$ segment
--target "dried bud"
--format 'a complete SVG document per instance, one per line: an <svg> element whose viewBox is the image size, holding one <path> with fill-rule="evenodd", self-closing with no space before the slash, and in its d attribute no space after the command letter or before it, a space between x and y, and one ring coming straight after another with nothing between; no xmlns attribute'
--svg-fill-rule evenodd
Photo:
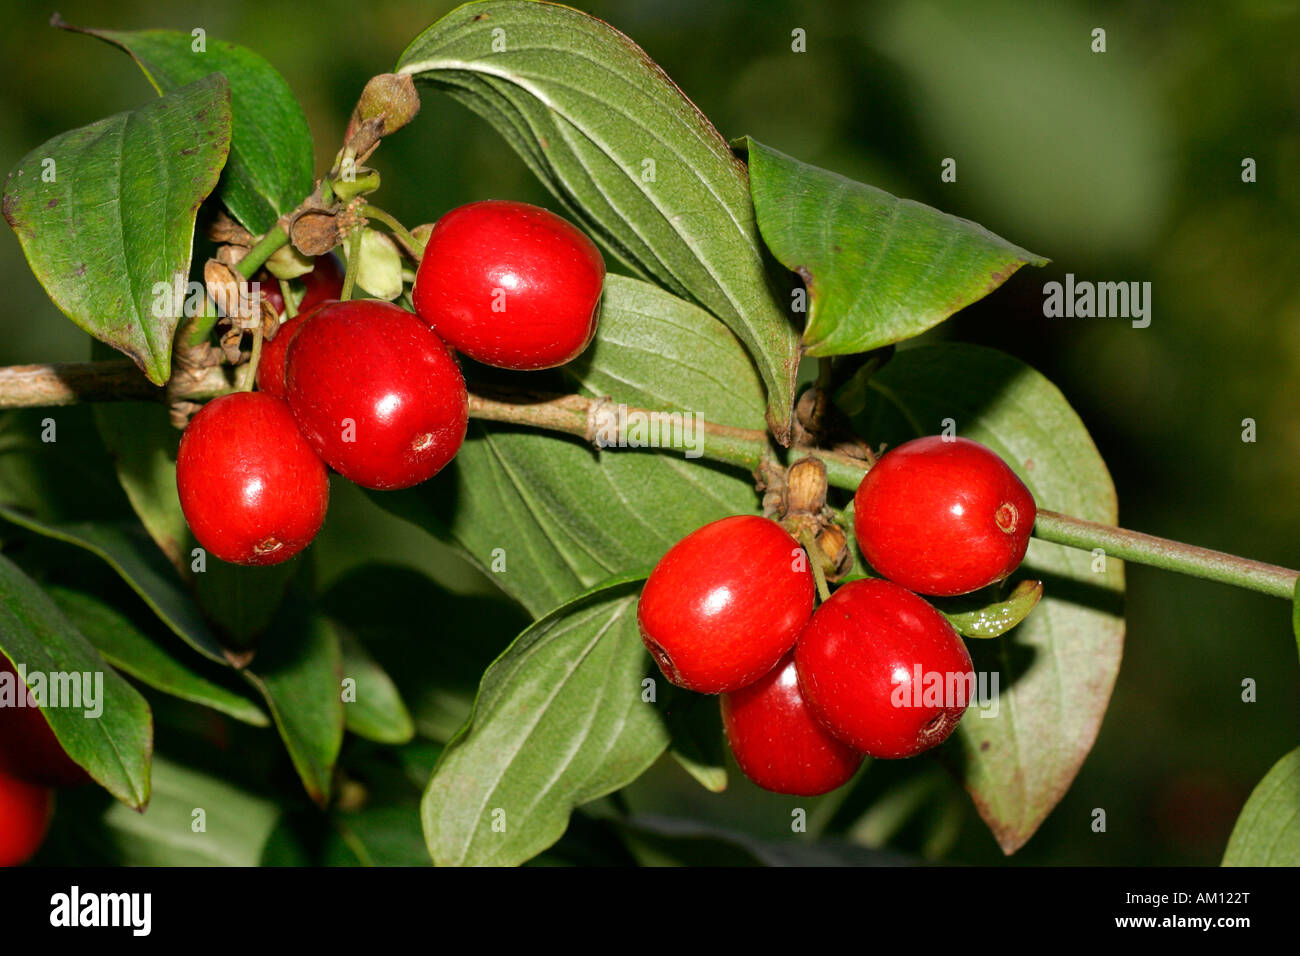
<svg viewBox="0 0 1300 956"><path fill-rule="evenodd" d="M279 312L265 298L261 298L261 320L263 337L266 342L272 340L279 331L281 325Z"/></svg>
<svg viewBox="0 0 1300 956"><path fill-rule="evenodd" d="M789 468L787 476L788 489L786 498L787 514L819 514L826 505L827 485L826 470L822 461L815 457L809 456L798 461Z"/></svg>
<svg viewBox="0 0 1300 956"><path fill-rule="evenodd" d="M840 526L828 523L821 531L817 539L817 544L823 555L823 567L827 578L832 581L838 580L851 570L853 561L846 534Z"/></svg>
<svg viewBox="0 0 1300 956"><path fill-rule="evenodd" d="M305 256L314 257L326 254L337 246L340 240L340 231L336 215L328 211L308 210L295 217L290 229L290 236L294 247Z"/></svg>
<svg viewBox="0 0 1300 956"><path fill-rule="evenodd" d="M241 344L244 330L236 325L232 325L220 334L219 344L227 363L233 365L238 364L242 359Z"/></svg>
<svg viewBox="0 0 1300 956"><path fill-rule="evenodd" d="M228 244L245 247L251 247L254 243L254 237L244 228L223 212L218 212L208 230L208 237L218 244Z"/></svg>
<svg viewBox="0 0 1300 956"><path fill-rule="evenodd" d="M245 286L242 277L229 265L216 259L211 259L205 264L204 277L208 294L217 307L219 316L230 318L233 325L242 326L241 319L252 316L254 303Z"/></svg>

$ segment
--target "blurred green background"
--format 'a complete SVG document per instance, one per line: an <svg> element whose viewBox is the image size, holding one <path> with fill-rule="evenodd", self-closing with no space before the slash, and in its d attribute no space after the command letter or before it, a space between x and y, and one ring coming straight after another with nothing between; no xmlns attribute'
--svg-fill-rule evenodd
<svg viewBox="0 0 1300 956"><path fill-rule="evenodd" d="M1300 565L1300 263L1300 6L1294 3L932 2L607 0L586 6L637 40L729 138L747 133L794 156L974 220L1054 261L1046 270L1027 270L933 334L997 346L1029 362L1057 382L1091 428L1116 480L1124 525L1289 566ZM1127 656L1097 745L1072 789L1014 863L1217 864L1246 794L1274 762L1300 742L1300 670L1284 601L1130 566ZM250 46L280 69L304 105L316 142L318 172L330 162L357 94L369 76L390 69L403 47L453 2L190 2L183 12L154 0L60 0L57 10L71 23L120 29L193 29ZM0 164L6 169L51 135L147 102L155 94L120 51L46 25L54 6L5 2L0 47ZM444 98L426 94L421 117L377 153L385 207L413 226L469 200L501 196L546 204L548 197L486 123ZM838 815L860 841L960 862L998 862L1002 856L960 790L930 762L875 767ZM422 533L386 516L358 493L336 496L319 561L325 577L357 564L374 532L400 535L373 557L409 562L460 594L488 593L489 584ZM762 794L736 774L727 795L708 794L665 760L625 795L632 809L687 815L766 837L788 837L791 801ZM8 298L0 326L0 364L85 359L88 340L45 299L11 235L0 241L0 278ZM1042 285L1069 272L1083 280L1152 282L1153 319L1145 330L1118 319L1044 319ZM876 791L889 798L860 820L854 813ZM1258 682L1258 703L1240 701L1244 678ZM945 157L957 159L957 182L939 180ZM1107 811L1107 833L1091 832L1093 808ZM1257 442L1242 443L1242 419L1257 421ZM1257 183L1241 182L1245 157L1257 162ZM794 29L806 30L806 53L790 51ZM1106 53L1089 51L1097 27L1106 30Z"/></svg>

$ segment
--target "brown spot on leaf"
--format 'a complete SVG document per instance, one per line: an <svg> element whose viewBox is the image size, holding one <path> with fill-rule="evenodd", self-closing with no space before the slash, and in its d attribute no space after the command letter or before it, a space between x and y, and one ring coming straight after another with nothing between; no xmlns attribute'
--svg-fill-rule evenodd
<svg viewBox="0 0 1300 956"><path fill-rule="evenodd" d="M981 752L986 751L990 748L990 741L984 740L986 741L982 741L979 748Z"/></svg>
<svg viewBox="0 0 1300 956"><path fill-rule="evenodd" d="M87 265L83 261L78 267L75 272L75 274L78 278L82 278L85 276L87 269Z"/></svg>
<svg viewBox="0 0 1300 956"><path fill-rule="evenodd" d="M59 200L56 198L51 198L47 203L47 208L54 208L59 204Z"/></svg>
<svg viewBox="0 0 1300 956"><path fill-rule="evenodd" d="M490 18L491 14L487 13L480 13L475 15L471 18L471 22L476 22Z"/></svg>
<svg viewBox="0 0 1300 956"><path fill-rule="evenodd" d="M180 155L193 155L198 152L198 147L192 147L180 150Z"/></svg>

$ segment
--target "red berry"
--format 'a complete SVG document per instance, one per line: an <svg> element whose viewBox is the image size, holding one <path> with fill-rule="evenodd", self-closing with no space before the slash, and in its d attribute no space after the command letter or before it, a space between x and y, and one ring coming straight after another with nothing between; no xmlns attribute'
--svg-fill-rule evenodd
<svg viewBox="0 0 1300 956"><path fill-rule="evenodd" d="M1006 578L1023 560L1036 516L1035 499L1007 464L987 447L968 439L931 436L907 442L886 453L866 474L855 495L855 535L866 560L884 577L917 593L944 596L965 594Z"/></svg>
<svg viewBox="0 0 1300 956"><path fill-rule="evenodd" d="M328 475L324 465L300 434L288 405L282 399L260 392L238 392L215 398L196 414L182 436L177 461L177 485L183 512L200 545L225 562L248 565L278 564L297 554L311 542L324 521L329 497Z"/></svg>
<svg viewBox="0 0 1300 956"><path fill-rule="evenodd" d="M302 433L317 453L340 474L369 489L407 488L433 476L454 458L464 440L468 420L468 396L461 372L442 340L415 315L385 301L359 300L327 305L296 333L288 350L287 373L288 400Z"/></svg>
<svg viewBox="0 0 1300 956"><path fill-rule="evenodd" d="M444 215L434 226L419 267L413 293L414 309L452 348L480 362L497 367L521 370L542 369L564 364L583 352L594 336L605 271L604 260L594 243L572 224L542 208L518 202L485 201L466 204Z"/></svg>
<svg viewBox="0 0 1300 956"><path fill-rule="evenodd" d="M0 867L16 866L26 862L37 852L45 837L52 813L53 795L48 788L0 773Z"/></svg>
<svg viewBox="0 0 1300 956"><path fill-rule="evenodd" d="M7 659L0 654L0 692L7 686L12 689L13 706L9 704L10 694L6 692L0 694L0 753L0 773L45 786L77 786L90 781L88 774L67 755L39 708L28 701L26 686ZM20 699L25 706L17 706Z"/></svg>
<svg viewBox="0 0 1300 956"><path fill-rule="evenodd" d="M345 272L342 262L335 253L331 252L316 258L312 270L302 276L300 280L304 286L304 295L298 307L299 315L308 312L327 301L338 299L341 295L345 279Z"/></svg>
<svg viewBox="0 0 1300 956"><path fill-rule="evenodd" d="M306 320L331 302L327 301L282 323L275 337L263 344L257 372L257 386L260 391L282 398L286 397L285 369L288 347L293 338Z"/></svg>
<svg viewBox="0 0 1300 956"><path fill-rule="evenodd" d="M817 609L795 648L794 656L804 699L812 712L840 741L877 759L909 757L938 745L951 734L974 695L974 670L966 646L944 617L920 597L891 582L875 579L855 581L842 587Z"/></svg>
<svg viewBox="0 0 1300 956"><path fill-rule="evenodd" d="M807 709L800 691L793 656L788 656L756 683L721 696L721 714L728 742L740 768L749 779L764 789L786 794L812 796L828 792L846 783L861 764L863 756L833 737Z"/></svg>
<svg viewBox="0 0 1300 956"><path fill-rule="evenodd" d="M696 530L673 546L652 570L638 603L638 620L643 641L667 678L674 684L702 693L718 693L744 688L768 672L792 646L813 610L815 587L806 558L795 539L773 521L755 516L736 516L718 520Z"/></svg>

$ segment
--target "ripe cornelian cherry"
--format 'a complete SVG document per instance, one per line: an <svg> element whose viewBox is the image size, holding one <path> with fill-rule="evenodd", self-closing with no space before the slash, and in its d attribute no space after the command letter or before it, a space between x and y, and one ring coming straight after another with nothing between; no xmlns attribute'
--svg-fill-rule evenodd
<svg viewBox="0 0 1300 956"><path fill-rule="evenodd" d="M24 864L37 852L45 838L52 812L53 796L51 789L0 772L0 868Z"/></svg>
<svg viewBox="0 0 1300 956"><path fill-rule="evenodd" d="M27 693L26 686L14 667L4 656L0 654L0 773L49 787L74 787L90 781L88 774L68 756L36 704Z"/></svg>
<svg viewBox="0 0 1300 956"><path fill-rule="evenodd" d="M412 302L417 313L454 349L481 363L506 369L535 370L564 364L584 351L594 336L605 271L604 260L594 243L571 223L542 208L519 202L491 200L466 204L447 213L435 224L418 269Z"/></svg>
<svg viewBox="0 0 1300 956"><path fill-rule="evenodd" d="M299 432L289 406L281 399L261 392L237 392L215 398L194 416L182 436L177 461L177 485L183 513L200 545L225 562L247 565L275 565L297 554L312 541L324 521L329 499L328 473L324 465Z"/></svg>
<svg viewBox="0 0 1300 956"><path fill-rule="evenodd" d="M788 655L770 671L753 684L721 696L721 715L728 743L743 773L760 787L779 793L804 796L823 794L846 783L861 765L862 755L833 737L806 707L800 690L793 657Z"/></svg>
<svg viewBox="0 0 1300 956"><path fill-rule="evenodd" d="M288 347L296 333L309 318L326 305L331 304L331 300L327 300L281 324L274 338L263 344L257 371L257 386L259 390L281 398L286 398L285 368Z"/></svg>
<svg viewBox="0 0 1300 956"><path fill-rule="evenodd" d="M855 493L855 535L865 558L878 573L909 590L928 595L945 596L964 594L1007 578L1023 561L1037 513L1033 496L1008 465L989 448L969 439L932 436L909 441L889 451L866 474Z"/></svg>
<svg viewBox="0 0 1300 956"><path fill-rule="evenodd" d="M719 693L739 689L761 678L790 650L813 610L815 587L807 560L796 540L775 522L756 516L734 516L710 523L686 536L668 551L650 573L638 605L638 621L643 641L667 678L676 685L702 693Z"/></svg>
<svg viewBox="0 0 1300 956"><path fill-rule="evenodd" d="M809 708L836 738L858 751L879 759L910 757L938 745L952 733L974 694L974 672L970 656L960 637L943 616L920 597L887 580L857 580L842 587L817 609L798 641L794 655L801 691Z"/></svg>
<svg viewBox="0 0 1300 956"><path fill-rule="evenodd" d="M463 376L445 344L416 316L395 305L377 300L358 300L326 305L299 329L289 346L286 373L288 401L304 437L327 463L346 478L372 490L406 488L430 478L450 462L462 445L468 424L468 396Z"/></svg>

